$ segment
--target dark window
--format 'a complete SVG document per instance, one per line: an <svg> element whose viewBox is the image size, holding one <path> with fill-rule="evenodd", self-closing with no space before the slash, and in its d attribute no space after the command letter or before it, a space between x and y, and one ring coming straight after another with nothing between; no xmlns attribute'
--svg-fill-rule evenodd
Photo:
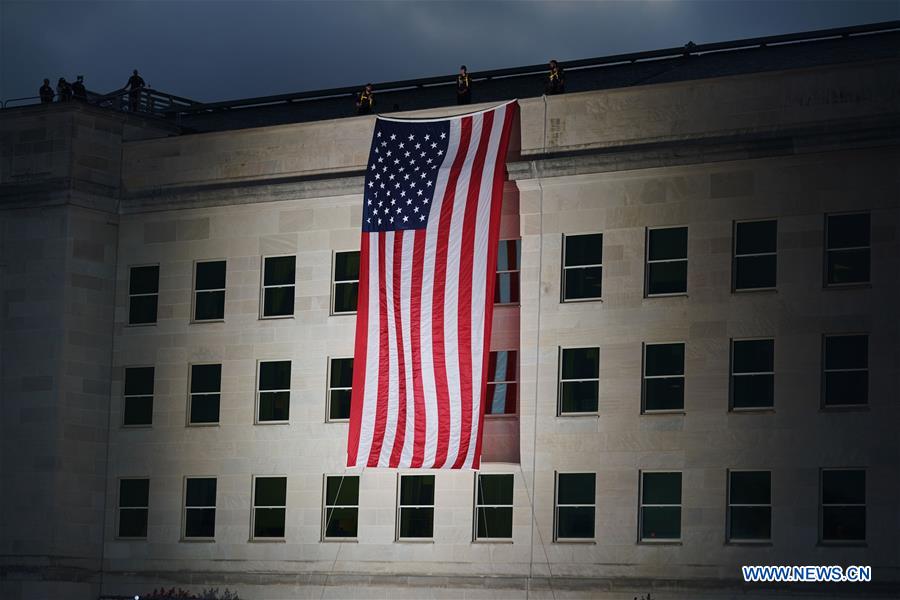
<svg viewBox="0 0 900 600"><path fill-rule="evenodd" d="M324 538L356 538L358 532L359 476L326 476L325 487L326 485L324 508Z"/></svg>
<svg viewBox="0 0 900 600"><path fill-rule="evenodd" d="M730 541L765 541L771 539L771 519L772 513L771 490L771 473L767 471L729 471L728 503L728 537Z"/></svg>
<svg viewBox="0 0 900 600"><path fill-rule="evenodd" d="M194 321L220 320L224 318L226 278L226 262L222 261L196 262L195 273L195 286Z"/></svg>
<svg viewBox="0 0 900 600"><path fill-rule="evenodd" d="M561 350L560 359L560 388L559 393L560 399L559 414L584 413L596 413L598 409L599 379L599 348L567 348Z"/></svg>
<svg viewBox="0 0 900 600"><path fill-rule="evenodd" d="M490 352L489 357L486 414L515 414L516 410L517 390L517 351L511 350Z"/></svg>
<svg viewBox="0 0 900 600"><path fill-rule="evenodd" d="M156 323L157 317L159 282L159 265L130 267L129 292L129 324L151 324Z"/></svg>
<svg viewBox="0 0 900 600"><path fill-rule="evenodd" d="M732 340L732 351L731 404L734 410L747 409L770 408L774 407L774 339L762 339L760 340Z"/></svg>
<svg viewBox="0 0 900 600"><path fill-rule="evenodd" d="M494 299L494 304L519 304L521 240L500 240L499 245L497 263Z"/></svg>
<svg viewBox="0 0 900 600"><path fill-rule="evenodd" d="M675 228L653 229L648 230L647 241L647 277L646 292L648 296L686 293L687 287L687 242L688 230L685 226Z"/></svg>
<svg viewBox="0 0 900 600"><path fill-rule="evenodd" d="M643 408L644 412L660 411L683 410L684 406L684 355L685 345L681 343L667 343L665 344L646 344L644 362Z"/></svg>
<svg viewBox="0 0 900 600"><path fill-rule="evenodd" d="M594 538L596 501L595 478L595 473L557 473L556 517L555 540L575 539L589 539Z"/></svg>
<svg viewBox="0 0 900 600"><path fill-rule="evenodd" d="M681 536L681 504L682 474L678 472L642 472L640 519L640 537L642 541L665 540L678 540Z"/></svg>
<svg viewBox="0 0 900 600"><path fill-rule="evenodd" d="M285 534L286 506L286 477L255 477L254 485L253 538L283 538Z"/></svg>
<svg viewBox="0 0 900 600"><path fill-rule="evenodd" d="M294 310L296 256L279 256L264 258L262 317L274 317L293 316Z"/></svg>
<svg viewBox="0 0 900 600"><path fill-rule="evenodd" d="M283 422L289 420L291 369L291 361L264 361L259 363L258 422Z"/></svg>
<svg viewBox="0 0 900 600"><path fill-rule="evenodd" d="M205 424L218 423L219 417L221 378L221 364L191 365L190 399L189 414L189 424Z"/></svg>
<svg viewBox="0 0 900 600"><path fill-rule="evenodd" d="M399 524L399 531L398 535L399 539L416 538L433 538L434 502L434 483L435 479L433 475L400 475Z"/></svg>
<svg viewBox="0 0 900 600"><path fill-rule="evenodd" d="M118 536L125 538L147 538L149 496L149 479L119 479L119 515Z"/></svg>
<svg viewBox="0 0 900 600"><path fill-rule="evenodd" d="M123 423L124 426L147 426L152 424L154 384L154 367L125 367Z"/></svg>
<svg viewBox="0 0 900 600"><path fill-rule="evenodd" d="M601 298L602 292L603 234L597 233L582 235L570 235L564 236L563 283L563 300L584 300Z"/></svg>
<svg viewBox="0 0 900 600"><path fill-rule="evenodd" d="M836 335L824 337L824 344L823 403L824 407L866 405L868 401L868 335Z"/></svg>
<svg viewBox="0 0 900 600"><path fill-rule="evenodd" d="M870 213L826 215L826 248L825 265L827 285L844 285L866 283L870 281Z"/></svg>
<svg viewBox="0 0 900 600"><path fill-rule="evenodd" d="M186 482L185 499L184 538L213 538L215 534L216 500L216 492L217 480L213 478L188 478Z"/></svg>
<svg viewBox="0 0 900 600"><path fill-rule="evenodd" d="M866 475L863 469L823 469L821 473L821 541L826 542L857 542L866 540Z"/></svg>
<svg viewBox="0 0 900 600"><path fill-rule="evenodd" d="M330 361L328 399L328 421L344 421L350 418L351 395L352 396L353 358L332 358Z"/></svg>
<svg viewBox="0 0 900 600"><path fill-rule="evenodd" d="M333 314L357 312L357 301L359 281L359 250L349 252L335 252L334 267L333 292Z"/></svg>
<svg viewBox="0 0 900 600"><path fill-rule="evenodd" d="M777 256L777 221L772 219L767 221L740 222L735 224L734 243L734 290L766 289L776 287Z"/></svg>
<svg viewBox="0 0 900 600"><path fill-rule="evenodd" d="M513 492L514 476L510 474L486 474L478 473L476 480L476 539L508 539L512 537L513 508Z"/></svg>

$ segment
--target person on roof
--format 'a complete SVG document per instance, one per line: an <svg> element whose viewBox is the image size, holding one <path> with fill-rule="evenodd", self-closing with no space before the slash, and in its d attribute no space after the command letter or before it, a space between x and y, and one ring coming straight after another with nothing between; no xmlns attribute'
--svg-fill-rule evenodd
<svg viewBox="0 0 900 600"><path fill-rule="evenodd" d="M368 83L361 92L357 93L357 99L355 104L356 108L356 115L366 115L371 114L374 107L375 101L374 92L372 84Z"/></svg>
<svg viewBox="0 0 900 600"><path fill-rule="evenodd" d="M51 103L55 94L54 93L53 89L50 85L49 79L43 79L43 85L40 87L39 92L41 103Z"/></svg>
<svg viewBox="0 0 900 600"><path fill-rule="evenodd" d="M141 92L146 85L144 80L140 76L137 69L134 69L132 75L127 82L125 87L129 89L129 110L135 112L139 109Z"/></svg>
<svg viewBox="0 0 900 600"><path fill-rule="evenodd" d="M81 101L87 101L86 93L86 89L83 82L85 78L81 75L78 75L76 81L71 85L74 99Z"/></svg>
<svg viewBox="0 0 900 600"><path fill-rule="evenodd" d="M467 67L463 64L457 77L457 105L466 105L471 103L471 80L467 72Z"/></svg>
<svg viewBox="0 0 900 600"><path fill-rule="evenodd" d="M550 95L561 94L565 92L565 79L563 71L556 60L549 60L549 69L546 80L545 89L545 94Z"/></svg>

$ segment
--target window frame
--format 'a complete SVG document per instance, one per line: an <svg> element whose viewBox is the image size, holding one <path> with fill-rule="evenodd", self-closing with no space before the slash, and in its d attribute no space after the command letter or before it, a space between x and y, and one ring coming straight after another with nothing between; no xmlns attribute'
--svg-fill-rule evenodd
<svg viewBox="0 0 900 600"><path fill-rule="evenodd" d="M729 343L729 412L740 413L767 412L775 412L775 406L775 336L761 336L763 337L730 338ZM734 377L749 376L751 375L771 375L773 379L773 398L771 406L737 407L734 406ZM770 372L748 372L735 374L734 369L734 348L735 342L744 342L747 341L772 341L772 358L773 370Z"/></svg>
<svg viewBox="0 0 900 600"><path fill-rule="evenodd" d="M288 362L290 365L290 379L293 379L294 370L292 358L267 358L265 359L257 359L256 364L255 404L254 413L254 425L273 425L290 424L290 412L292 389L293 391L292 382L289 381L289 389L281 389L261 390L261 367L263 363L276 362ZM282 420L260 420L261 394L270 392L288 392L288 419Z"/></svg>
<svg viewBox="0 0 900 600"><path fill-rule="evenodd" d="M259 319L263 320L295 318L296 308L297 265L297 253L288 253L284 254L279 254L265 255L261 256L260 281L259 304ZM287 284L265 285L265 274L266 260L272 258L283 258L292 256L295 260L294 273L294 280L293 284ZM265 315L265 290L271 288L285 288L290 287L294 289L294 302L291 314L279 315Z"/></svg>
<svg viewBox="0 0 900 600"><path fill-rule="evenodd" d="M515 364L514 368L515 372L513 380L495 381L490 380L491 372L487 374L488 379L485 389L485 402L488 402L490 397L488 394L489 386L493 384L514 384L516 387L515 408L514 412L508 413L491 413L486 410L490 408L486 405L484 417L487 419L498 419L518 417L519 411L520 399L519 394L520 388L519 375L520 377L519 367L519 349L498 349L496 350L489 350L489 355L498 352L513 352L516 356ZM490 365L490 357L487 365Z"/></svg>
<svg viewBox="0 0 900 600"><path fill-rule="evenodd" d="M353 360L354 356L327 356L326 388L326 398L325 423L348 423L351 418L341 419L331 419L331 413L332 391L341 391L346 390L350 391L352 397L352 382L350 387L331 387L332 361L339 360Z"/></svg>
<svg viewBox="0 0 900 600"><path fill-rule="evenodd" d="M866 546L868 542L869 516L868 503L869 493L868 495L869 479L867 469L863 467L820 467L819 472L818 513L818 544L822 546ZM825 506L834 507L862 507L865 512L865 530L863 539L853 540L824 539L824 510ZM861 471L863 475L863 490L865 502L850 504L824 504L824 475L825 471Z"/></svg>
<svg viewBox="0 0 900 600"><path fill-rule="evenodd" d="M153 427L153 409L155 398L155 382L156 370L155 365L128 365L122 367L122 406L120 427L127 429L144 429ZM151 399L151 418L150 423L144 424L126 424L125 419L126 409L129 398L144 398L148 395L139 395L135 394L127 395L125 392L126 388L127 372L130 369L140 369L142 368L152 368L154 373L153 376L153 393L149 396Z"/></svg>
<svg viewBox="0 0 900 600"><path fill-rule="evenodd" d="M515 474L512 472L491 472L475 471L474 486L474 503L472 539L473 543L512 543L514 538L512 530L510 537L478 537L478 520L479 508L509 508L512 513L513 519L515 514ZM510 504L483 504L479 503L478 495L480 478L485 476L507 476L512 477L513 485L512 491L513 495L512 500Z"/></svg>
<svg viewBox="0 0 900 600"><path fill-rule="evenodd" d="M360 497L361 483L362 479L360 474L343 474L323 473L321 528L320 542L354 542L358 541L360 520ZM328 513L329 508L333 509L338 508L355 508L357 521L357 535L352 537L336 537L327 535ZM329 478L347 478L354 477L358 479L358 486L357 503L354 505L335 505L328 504L328 482Z"/></svg>
<svg viewBox="0 0 900 600"><path fill-rule="evenodd" d="M127 266L128 272L128 281L126 289L128 292L128 302L126 308L126 327L144 327L157 325L159 321L159 305L161 270L161 266L159 262L155 263L148 263L132 264ZM153 322L139 323L131 323L130 319L131 305L131 299L134 297L146 297L148 296L156 296L157 300L156 318ZM131 294L131 288L132 270L136 268L153 267L157 267L157 293L151 293Z"/></svg>
<svg viewBox="0 0 900 600"><path fill-rule="evenodd" d="M687 395L686 374L687 376L687 345L685 341L661 341L657 342L642 342L642 361L641 384L641 400L640 415L667 414L686 414L685 400ZM647 347L653 345L670 345L673 344L679 344L683 346L683 354L682 375L664 375L646 376L647 362ZM646 404L647 390L646 379L671 379L679 377L683 380L682 407L675 409L647 409Z"/></svg>
<svg viewBox="0 0 900 600"><path fill-rule="evenodd" d="M726 543L730 545L771 545L773 541L772 531L774 521L773 517L774 511L772 476L772 469L761 469L743 468L741 469L726 469L726 520L725 535ZM736 504L732 503L731 492L731 475L734 473L741 473L744 472L757 473L764 472L769 474L769 504ZM758 508L769 508L769 528L770 534L768 538L737 539L731 538L731 528L732 518L731 509L735 507Z"/></svg>
<svg viewBox="0 0 900 600"><path fill-rule="evenodd" d="M641 469L639 473L638 506L638 519L637 544L664 545L682 545L683 537L684 490L684 470L660 469L653 469L645 470ZM645 487L644 475L649 473L651 474L658 473L668 474L677 473L681 474L680 487L680 500L679 504L644 504L643 499L643 491ZM651 508L658 507L662 508L667 507L679 507L679 534L678 538L643 538L643 524L644 518L643 509L647 507Z"/></svg>
<svg viewBox="0 0 900 600"><path fill-rule="evenodd" d="M558 355L557 401L556 417L575 417L590 416L599 417L600 399L600 346L582 346L559 346ZM589 382L592 381L597 381L597 408L595 411L581 412L562 412L563 388L563 382ZM589 350L592 349L597 349L597 378L577 379L562 379L564 350Z"/></svg>
<svg viewBox="0 0 900 600"><path fill-rule="evenodd" d="M128 476L126 477L119 477L116 479L117 483L116 490L117 499L116 510L116 520L115 539L120 540L147 540L149 537L149 515L150 493L150 476ZM148 483L147 506L136 506L122 507L121 482L126 480L137 480L141 481L146 480ZM123 509L126 510L142 510L146 511L145 513L147 534L143 536L125 536L121 535L121 513Z"/></svg>
<svg viewBox="0 0 900 600"><path fill-rule="evenodd" d="M859 332L843 332L841 333L823 333L821 340L821 370L820 393L820 410L831 411L866 410L870 408L870 368L869 364L870 334ZM866 373L867 386L866 391L866 402L854 404L827 404L827 373L832 372L862 372ZM827 369L827 339L838 337L865 337L867 349L866 368L832 369Z"/></svg>
<svg viewBox="0 0 900 600"><path fill-rule="evenodd" d="M872 286L872 223L871 219L872 213L871 209L861 211L847 211L824 213L823 238L823 289L841 289ZM845 283L828 283L828 262L829 252L837 251L858 250L867 249L869 252L869 278L865 281ZM863 214L869 215L869 242L868 246L859 246L829 249L829 217L861 215Z"/></svg>
<svg viewBox="0 0 900 600"><path fill-rule="evenodd" d="M498 240L498 248L500 244L512 241L518 242L518 252L517 263L519 268L514 270L502 270L496 269L494 275L496 285L498 275L504 274L519 273L520 275L517 286L518 290L519 301L513 302L493 302L493 306L520 306L521 302L521 244L522 240L520 236L519 238L508 238Z"/></svg>
<svg viewBox="0 0 900 600"><path fill-rule="evenodd" d="M330 316L357 315L359 307L358 301L359 299L359 278L352 280L342 280L338 281L336 272L337 262L337 254L352 253L357 253L361 259L361 249L354 250L332 250L331 278ZM357 310L351 311L335 311L335 305L337 296L336 291L338 284L352 284L357 283ZM362 268L361 262L359 266L360 272Z"/></svg>
<svg viewBox="0 0 900 600"><path fill-rule="evenodd" d="M437 479L434 474L404 473L398 473L396 486L396 494L395 537L395 542L412 543L433 543L435 539L434 534L434 520L437 495ZM401 537L401 512L403 508L417 509L426 508L431 508L432 512L432 535L429 537ZM434 484L434 496L432 505L409 505L401 504L402 500L402 480L407 477L432 477Z"/></svg>
<svg viewBox="0 0 900 600"><path fill-rule="evenodd" d="M572 266L566 266L567 238L591 235L601 235L601 255L605 241L605 233L601 231L592 231L594 232L576 233L563 233L561 259L560 300L561 303L599 302L603 302L603 279L604 267L601 256L601 263ZM598 267L601 269L601 296L587 298L567 299L565 286L567 270L578 269L595 268Z"/></svg>
<svg viewBox="0 0 900 600"><path fill-rule="evenodd" d="M198 293L215 292L222 292L224 300L226 293L227 287L219 288L213 288L201 290L197 290L197 275L198 265L205 263L212 263L221 262L225 263L226 275L226 287L227 285L227 269L228 261L224 258L213 258L211 259L193 260L191 303L191 314L190 323L195 324L225 322L225 308L223 299L223 315L221 318L209 319L196 319L197 297Z"/></svg>
<svg viewBox="0 0 900 600"><path fill-rule="evenodd" d="M204 361L200 362L188 362L186 423L186 427L216 427L221 424L222 390L223 362L209 362ZM192 401L195 393L191 392L193 376L193 366L220 365L220 370L219 389L218 393L219 397L219 413L217 422L198 422L196 423L191 421L192 415L191 416ZM211 395L213 392L197 392L196 395L200 396L205 395Z"/></svg>
<svg viewBox="0 0 900 600"><path fill-rule="evenodd" d="M576 470L574 471L554 471L554 486L553 543L562 543L589 544L596 543L597 535L597 471L588 471ZM560 475L593 475L594 479L594 504L564 504L563 507L582 508L588 507L592 508L594 513L593 518L594 524L592 537L576 538L563 538L558 535L559 519L559 494L560 490L559 479Z"/></svg>
<svg viewBox="0 0 900 600"><path fill-rule="evenodd" d="M777 291L778 275L778 218L760 218L758 219L745 219L733 221L732 244L732 293L738 293L773 291ZM753 257L760 257L762 256L775 256L775 285L766 287L744 288L737 288L738 262L738 258ZM775 223L775 236L776 240L775 251L758 253L751 253L738 255L737 249L738 243L738 225L748 223L762 223L771 221Z"/></svg>
<svg viewBox="0 0 900 600"><path fill-rule="evenodd" d="M217 505L219 496L218 478L216 476L200 475L185 475L183 478L183 484L181 516L181 529L180 542L215 542L215 531L216 523L214 523L214 535L210 537L193 536L189 537L186 535L187 515L187 510L190 509L204 510L213 509L215 518L218 517ZM210 506L187 506L187 497L188 481L193 479L212 479L216 481L216 492L215 497L216 505Z"/></svg>
<svg viewBox="0 0 900 600"><path fill-rule="evenodd" d="M271 475L251 475L251 497L250 532L249 541L256 542L282 542L286 540L287 536L287 498L288 490L287 485L288 479L287 475L281 474L273 474ZM255 536L256 513L257 509L284 509L284 535L279 537L275 536ZM283 506L277 505L256 505L256 479L285 479L285 502Z"/></svg>
<svg viewBox="0 0 900 600"><path fill-rule="evenodd" d="M688 296L688 266L690 250L689 245L690 242L689 225L667 225L661 226L645 227L645 257L644 264L645 268L644 281L644 298L659 298L683 296ZM685 257L676 259L662 259L650 260L650 231L666 229L685 229L687 238L686 240ZM686 264L685 271L685 290L681 292L657 293L650 293L650 265L658 263L672 263L675 262L683 262Z"/></svg>

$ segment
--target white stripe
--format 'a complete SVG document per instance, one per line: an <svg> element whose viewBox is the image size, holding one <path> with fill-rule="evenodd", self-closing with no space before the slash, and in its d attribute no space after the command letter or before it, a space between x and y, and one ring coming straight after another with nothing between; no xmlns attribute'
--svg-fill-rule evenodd
<svg viewBox="0 0 900 600"><path fill-rule="evenodd" d="M477 154L483 119L482 115L477 115L472 119L471 138L464 164L457 183L452 213L447 256L444 314L444 339L448 385L450 402L450 432L446 462L442 467L450 467L455 463L459 451L461 430L461 386L459 364L459 348L458 325L459 272L466 203L472 169Z"/></svg>
<svg viewBox="0 0 900 600"><path fill-rule="evenodd" d="M379 467L388 467L397 428L399 375L398 370L398 357L396 339L396 328L394 318L394 299L393 270L394 238L395 232L391 231L381 233L385 238L385 263L384 286L385 290L388 340L388 352L389 362L388 373L387 414L384 435L378 462Z"/></svg>
<svg viewBox="0 0 900 600"><path fill-rule="evenodd" d="M379 331L380 325L378 259L379 254L378 233L368 233L369 247L369 258L368 321L366 359L366 368L359 442L356 466L366 466L372 445L374 430L377 395L379 363L382 358L379 354Z"/></svg>
<svg viewBox="0 0 900 600"><path fill-rule="evenodd" d="M450 172L459 147L461 128L459 119L450 122L449 141L445 159L442 163L437 175L435 191L429 215L426 233L423 270L422 303L422 312L420 334L421 362L426 425L426 435L422 468L434 467L437 444L438 430L437 397L434 371L433 352L432 318L436 248L442 202L446 189Z"/></svg>
<svg viewBox="0 0 900 600"><path fill-rule="evenodd" d="M471 341L472 363L472 425L466 458L462 468L471 468L475 457L475 448L479 432L482 389L481 385L484 366L484 344L491 342L484 339L486 326L486 289L488 262L490 222L492 202L493 180L496 167L497 153L505 117L505 108L500 108L495 113L485 158L484 168L480 184L476 222L473 270L471 315L472 335ZM497 202L503 201L498 197Z"/></svg>
<svg viewBox="0 0 900 600"><path fill-rule="evenodd" d="M412 458L414 435L415 411L413 381L411 334L411 284L413 265L413 250L416 230L407 230L398 233L402 240L401 269L401 318L404 361L404 373L400 375L405 378L405 398L400 398L400 402L405 402L406 410L405 436L398 467L408 468Z"/></svg>
<svg viewBox="0 0 900 600"><path fill-rule="evenodd" d="M411 123L435 122L448 120L452 123L458 123L461 118L479 116L484 113L499 109L503 107L507 107L518 101L514 99L502 104L477 111L463 113L455 115L431 118L405 118L378 116L376 120Z"/></svg>

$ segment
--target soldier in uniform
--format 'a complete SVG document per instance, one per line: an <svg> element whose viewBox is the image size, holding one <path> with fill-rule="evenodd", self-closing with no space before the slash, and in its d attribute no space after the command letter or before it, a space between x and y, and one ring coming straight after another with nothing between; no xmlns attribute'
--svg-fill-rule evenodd
<svg viewBox="0 0 900 600"><path fill-rule="evenodd" d="M550 60L545 89L545 93L548 95L561 94L565 92L565 80L563 71L556 60Z"/></svg>
<svg viewBox="0 0 900 600"><path fill-rule="evenodd" d="M71 84L74 99L81 101L86 101L86 89L83 82L84 78L82 75L78 75L75 83Z"/></svg>
<svg viewBox="0 0 900 600"><path fill-rule="evenodd" d="M72 98L72 89L69 83L62 77L60 77L57 84L57 90L58 102L69 102Z"/></svg>
<svg viewBox="0 0 900 600"><path fill-rule="evenodd" d="M355 104L357 115L366 115L371 114L374 107L375 101L373 86L370 82L357 96L357 100Z"/></svg>
<svg viewBox="0 0 900 600"><path fill-rule="evenodd" d="M460 72L457 78L457 105L466 105L471 103L471 80L467 72L467 67L463 64L460 68Z"/></svg>
<svg viewBox="0 0 900 600"><path fill-rule="evenodd" d="M42 103L51 103L53 99L54 95L53 89L49 84L49 79L45 78L41 87L39 91L40 98Z"/></svg>
<svg viewBox="0 0 900 600"><path fill-rule="evenodd" d="M139 75L137 69L133 69L133 74L129 79L126 85L129 90L129 107L130 111L135 112L139 109L141 91L146 85L143 79Z"/></svg>

